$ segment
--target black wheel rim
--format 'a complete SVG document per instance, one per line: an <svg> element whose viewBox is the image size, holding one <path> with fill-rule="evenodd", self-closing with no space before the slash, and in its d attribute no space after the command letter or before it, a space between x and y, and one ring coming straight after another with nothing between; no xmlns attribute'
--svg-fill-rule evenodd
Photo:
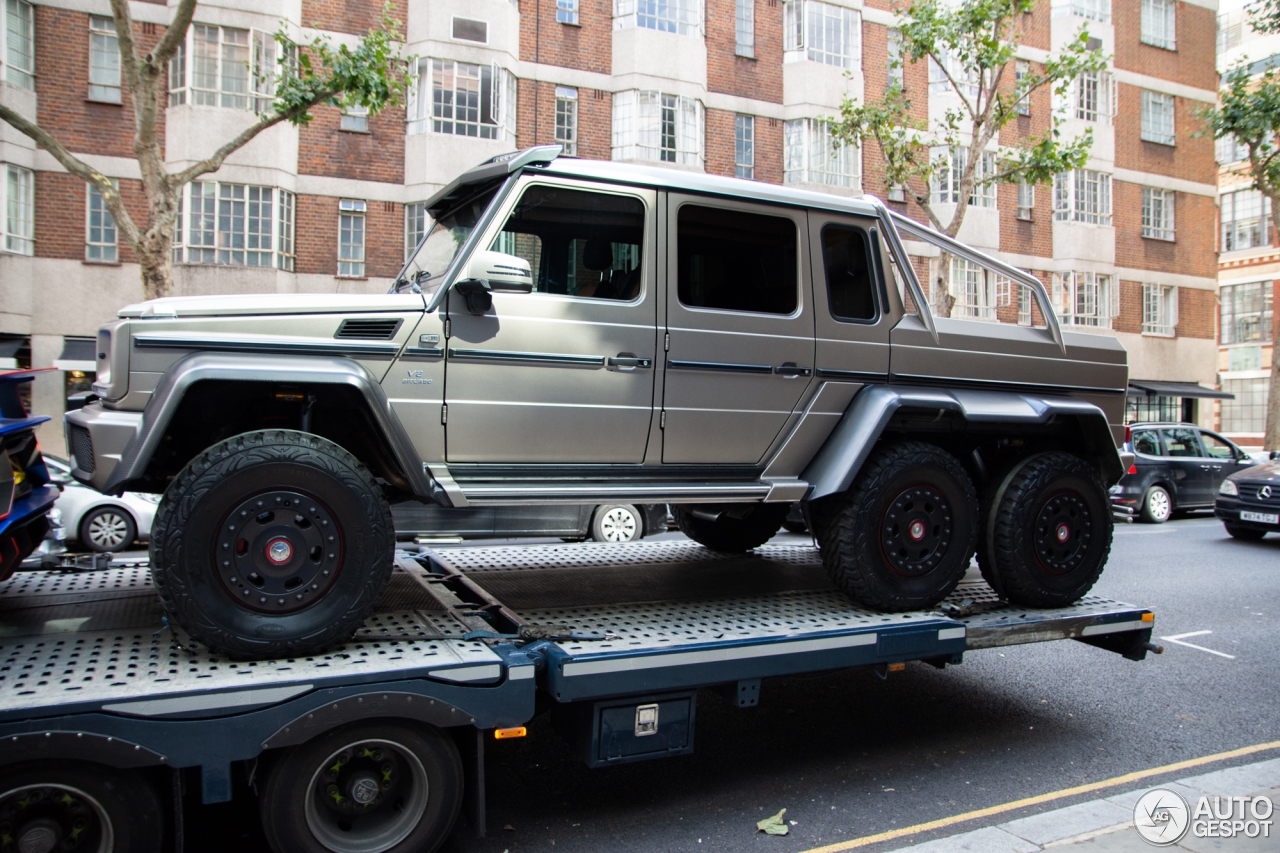
<svg viewBox="0 0 1280 853"><path fill-rule="evenodd" d="M315 497L299 491L276 490L255 495L244 500L222 519L214 547L214 558L218 576L226 592L242 606L254 611L281 614L301 610L320 600L335 581L343 565L343 540L341 528L332 512Z"/></svg>
<svg viewBox="0 0 1280 853"><path fill-rule="evenodd" d="M419 822L429 800L429 787L425 769L417 755L399 743L388 740L367 740L348 744L334 752L314 771L303 812L311 833L322 846L336 853L380 853L397 845L412 832Z"/></svg>
<svg viewBox="0 0 1280 853"><path fill-rule="evenodd" d="M890 501L883 515L880 530L880 544L885 561L895 573L908 577L920 577L936 569L947 554L953 536L953 516L949 503L937 489L927 485L917 485L906 488Z"/></svg>
<svg viewBox="0 0 1280 853"><path fill-rule="evenodd" d="M82 853L100 853L114 848L111 826L101 806L92 797L77 789L60 785L32 785L5 792L0 797L0 850L4 853L27 851L34 853L51 853L55 851L78 851Z"/></svg>
<svg viewBox="0 0 1280 853"><path fill-rule="evenodd" d="M1034 546L1036 558L1042 570L1053 575L1068 574L1081 566L1086 558L1093 532L1093 519L1085 499L1075 490L1064 490L1046 497L1037 516L1034 531Z"/></svg>

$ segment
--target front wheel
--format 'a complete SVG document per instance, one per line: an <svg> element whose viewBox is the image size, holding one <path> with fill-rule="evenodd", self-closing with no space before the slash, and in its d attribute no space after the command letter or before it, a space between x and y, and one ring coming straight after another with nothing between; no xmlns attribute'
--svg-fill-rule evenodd
<svg viewBox="0 0 1280 853"><path fill-rule="evenodd" d="M1257 541L1263 539L1266 535L1266 530L1224 523L1224 526L1227 533L1234 538L1246 541Z"/></svg>
<svg viewBox="0 0 1280 853"><path fill-rule="evenodd" d="M172 618L198 642L233 656L254 658L307 656L350 636L370 614L393 569L394 535L389 506L369 472L343 448L317 436L291 431L263 431L232 437L193 459L169 488L155 517L150 546L152 574L162 603Z"/></svg>
<svg viewBox="0 0 1280 853"><path fill-rule="evenodd" d="M644 534L643 518L638 508L632 505L605 505L597 508L593 517L591 529L592 539L598 542L627 542L641 539Z"/></svg>
<svg viewBox="0 0 1280 853"><path fill-rule="evenodd" d="M680 530L688 537L712 550L731 553L748 551L762 545L774 536L781 527L788 510L788 504L757 504L745 509L741 507L731 507L712 517L697 514L693 508L675 508L675 516Z"/></svg>

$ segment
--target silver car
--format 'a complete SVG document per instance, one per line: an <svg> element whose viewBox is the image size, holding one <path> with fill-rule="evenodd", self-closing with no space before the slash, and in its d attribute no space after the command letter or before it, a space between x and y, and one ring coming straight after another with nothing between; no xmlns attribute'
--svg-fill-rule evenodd
<svg viewBox="0 0 1280 853"><path fill-rule="evenodd" d="M60 513L68 544L78 544L81 548L97 552L116 552L130 549L137 543L149 540L153 518L162 495L149 493L126 492L117 497L104 495L80 484L71 477L70 467L66 461L46 454L44 458L54 480L62 485L62 493L54 506Z"/></svg>

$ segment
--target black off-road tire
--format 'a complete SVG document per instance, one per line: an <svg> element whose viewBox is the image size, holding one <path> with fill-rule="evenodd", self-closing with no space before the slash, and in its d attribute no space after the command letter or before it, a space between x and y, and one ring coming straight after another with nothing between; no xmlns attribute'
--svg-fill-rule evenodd
<svg viewBox="0 0 1280 853"><path fill-rule="evenodd" d="M949 595L965 573L973 555L978 531L979 506L973 483L957 459L937 446L919 442L907 442L880 448L867 460L850 490L839 500L826 502L816 524L823 563L834 583L857 601L878 611L897 612L931 607Z"/></svg>
<svg viewBox="0 0 1280 853"><path fill-rule="evenodd" d="M729 553L739 553L759 547L775 536L781 527L789 508L788 503L754 505L743 518L736 518L724 513L714 520L695 517L690 511L680 508L674 508L674 514L680 530L691 539L712 550Z"/></svg>
<svg viewBox="0 0 1280 853"><path fill-rule="evenodd" d="M168 488L155 517L150 542L151 570L161 601L169 616L196 641L216 651L240 658L298 657L313 654L352 635L371 613L392 571L395 540L388 502L366 468L343 448L321 437L295 431L271 430L238 435L212 447L192 460ZM283 494L286 508L291 494L303 499L281 516L285 536L292 535L286 515L310 538L336 527L337 535L324 533L321 544L291 551L304 562L286 584L307 576L302 586L267 600L245 577L229 576L235 566L223 560L229 548L240 549L232 515L261 496L271 511ZM245 522L244 536L256 535ZM262 528L261 537L277 528Z"/></svg>
<svg viewBox="0 0 1280 853"><path fill-rule="evenodd" d="M4 845L5 850L29 849L20 845L24 835L42 834L45 842L55 838L55 849L105 849L111 853L160 853L166 833L165 813L156 791L136 771L118 769L82 761L58 760L26 762L0 767L0 825L6 825L2 834L12 839L13 846ZM35 837L27 837L26 844L32 849L41 849ZM65 847L76 830L80 833L74 848Z"/></svg>
<svg viewBox="0 0 1280 853"><path fill-rule="evenodd" d="M1257 541L1262 539L1267 535L1267 530L1243 526L1223 523L1227 533L1234 538L1245 541Z"/></svg>
<svg viewBox="0 0 1280 853"><path fill-rule="evenodd" d="M431 726L392 719L354 723L335 729L273 758L259 797L261 823L270 847L276 853L324 853L367 848L382 853L433 853L447 838L461 808L464 779L463 766L454 740ZM345 815L329 807L315 785L339 784L339 794L349 793L350 779L325 780L318 775L334 765L328 760L336 753L356 753L360 744L383 749L394 762L393 788L385 793L386 801L371 804L374 813L354 818L367 824L363 827L353 822L344 829L340 824ZM398 826L380 844L376 839L347 837L364 831L366 835L377 833L379 818ZM383 779L380 770L376 762L370 762L374 772ZM426 782L417 791L411 787L414 783ZM345 772L360 772L354 765Z"/></svg>
<svg viewBox="0 0 1280 853"><path fill-rule="evenodd" d="M979 550L979 567L988 584L1010 602L1025 606L1046 608L1067 606L1079 600L1094 586L1104 567L1112 544L1113 523L1108 496L1093 467L1077 456L1063 452L1047 452L1025 458L1008 472L999 485L983 528L984 547Z"/></svg>

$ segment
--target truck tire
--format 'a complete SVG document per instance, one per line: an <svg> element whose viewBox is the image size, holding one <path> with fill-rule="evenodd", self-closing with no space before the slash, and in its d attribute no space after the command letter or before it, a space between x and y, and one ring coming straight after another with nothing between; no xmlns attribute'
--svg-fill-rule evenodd
<svg viewBox="0 0 1280 853"><path fill-rule="evenodd" d="M750 508L742 518L736 518L724 513L714 520L696 517L691 511L679 508L673 510L680 530L691 539L714 551L737 553L750 550L762 545L774 536L781 527L788 510L788 504L759 504Z"/></svg>
<svg viewBox="0 0 1280 853"><path fill-rule="evenodd" d="M199 643L236 658L306 657L353 634L370 614L392 571L394 548L393 524L386 498L363 465L338 445L316 436L294 431L273 430L241 434L214 446L191 461L169 487L155 517L150 544L151 570L161 601L171 618Z"/></svg>
<svg viewBox="0 0 1280 853"><path fill-rule="evenodd" d="M1034 607L1061 607L1074 603L1086 594L1101 574L1111 547L1113 524L1108 497L1093 468L1079 457L1063 452L1048 452L1025 458L1006 475L997 491L984 531L986 542L979 563L983 575L994 589L1012 603Z"/></svg>
<svg viewBox="0 0 1280 853"><path fill-rule="evenodd" d="M162 848L166 825L160 801L152 787L134 771L77 761L39 761L0 767L0 838L5 838L4 850L75 850L91 853L158 853Z"/></svg>
<svg viewBox="0 0 1280 853"><path fill-rule="evenodd" d="M432 727L399 721L363 721L328 732L283 754L272 764L260 796L260 814L265 835L274 853L431 853L445 841L457 817L462 800L463 770L455 743Z"/></svg>
<svg viewBox="0 0 1280 853"><path fill-rule="evenodd" d="M907 442L877 450L865 464L848 493L824 509L818 537L824 566L837 586L859 602L878 611L897 612L930 607L946 597L964 575L974 552L978 526L978 501L972 481L954 456L931 444Z"/></svg>
<svg viewBox="0 0 1280 853"><path fill-rule="evenodd" d="M596 508L591 525L591 538L598 542L626 542L639 540L645 535L643 516L638 507L631 505L602 505Z"/></svg>

